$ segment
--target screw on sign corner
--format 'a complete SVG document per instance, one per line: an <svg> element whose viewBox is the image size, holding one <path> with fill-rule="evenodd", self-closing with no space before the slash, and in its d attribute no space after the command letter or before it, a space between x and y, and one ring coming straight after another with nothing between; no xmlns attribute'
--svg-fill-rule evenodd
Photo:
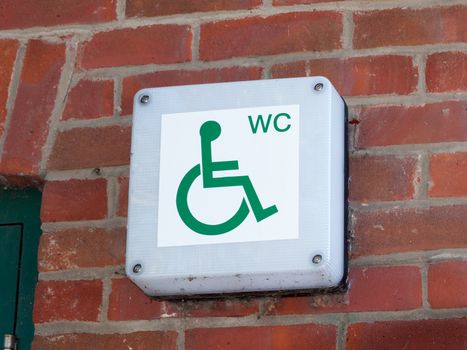
<svg viewBox="0 0 467 350"><path fill-rule="evenodd" d="M313 264L319 264L322 260L322 255L316 254L318 255L313 256L312 260Z"/></svg>
<svg viewBox="0 0 467 350"><path fill-rule="evenodd" d="M324 87L324 84L322 83L318 83L314 86L314 90L317 91L322 91Z"/></svg>
<svg viewBox="0 0 467 350"><path fill-rule="evenodd" d="M133 271L133 272L137 274L141 272L142 268L142 265L140 264L136 264L135 266L134 264Z"/></svg>
<svg viewBox="0 0 467 350"><path fill-rule="evenodd" d="M149 103L150 99L149 95L142 95L140 98L140 102L143 104L145 104Z"/></svg>

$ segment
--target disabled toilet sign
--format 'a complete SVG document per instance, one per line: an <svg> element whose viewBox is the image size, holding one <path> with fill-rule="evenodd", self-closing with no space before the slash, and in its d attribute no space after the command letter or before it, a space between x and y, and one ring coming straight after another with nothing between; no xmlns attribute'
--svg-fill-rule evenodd
<svg viewBox="0 0 467 350"><path fill-rule="evenodd" d="M148 295L186 298L207 295L272 291L301 291L313 288L335 287L345 279L344 247L346 227L346 200L345 103L328 79L321 76L222 83L144 88L135 94L133 109L126 259L126 275Z"/></svg>
<svg viewBox="0 0 467 350"><path fill-rule="evenodd" d="M168 114L162 114L161 128L159 194L158 208L157 247L164 247L294 239L298 239L299 171L299 136L300 114L299 105L277 105Z"/></svg>

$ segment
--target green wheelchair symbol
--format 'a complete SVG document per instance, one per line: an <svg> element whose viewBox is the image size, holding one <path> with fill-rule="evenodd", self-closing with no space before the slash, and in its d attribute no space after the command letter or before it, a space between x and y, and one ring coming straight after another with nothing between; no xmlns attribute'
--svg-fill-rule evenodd
<svg viewBox="0 0 467 350"><path fill-rule="evenodd" d="M178 212L183 222L192 230L203 235L218 235L226 233L238 227L246 218L249 213L249 208L246 200L248 200L254 215L257 223L278 212L278 208L274 205L267 208L263 208L257 194L249 177L245 176L215 177L212 175L216 171L238 170L239 166L238 161L220 161L214 162L212 158L211 143L219 137L221 133L221 126L216 121L207 121L200 126L201 148L202 157L201 164L196 165L188 171L182 180L177 190L176 203ZM203 188L211 188L240 186L244 189L246 196L242 201L240 206L236 213L228 220L219 224L207 224L200 221L194 217L189 208L188 203L188 192L195 179L202 174Z"/></svg>

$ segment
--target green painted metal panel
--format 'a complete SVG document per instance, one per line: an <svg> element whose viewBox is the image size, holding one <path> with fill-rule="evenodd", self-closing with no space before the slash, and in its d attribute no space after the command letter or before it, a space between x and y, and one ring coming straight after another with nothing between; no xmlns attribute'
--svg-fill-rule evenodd
<svg viewBox="0 0 467 350"><path fill-rule="evenodd" d="M19 253L12 253L13 249L7 251L7 255L19 254L19 276L17 294L14 334L19 338L18 350L29 350L34 334L34 327L32 318L32 314L34 298L34 291L37 280L37 252L40 235L40 213L41 193L35 189L26 189L22 190L0 190L0 225L11 225L22 227L22 238ZM0 281L0 286L4 285Z"/></svg>
<svg viewBox="0 0 467 350"><path fill-rule="evenodd" d="M10 334L14 333L17 302L17 295L19 279L20 255L22 229L21 225L10 225L6 226L0 226L0 267L1 265L0 274L0 334Z"/></svg>

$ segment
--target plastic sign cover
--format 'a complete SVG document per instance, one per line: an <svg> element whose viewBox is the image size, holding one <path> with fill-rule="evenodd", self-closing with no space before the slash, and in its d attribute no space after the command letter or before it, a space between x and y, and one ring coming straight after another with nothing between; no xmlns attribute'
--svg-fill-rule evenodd
<svg viewBox="0 0 467 350"><path fill-rule="evenodd" d="M314 77L145 89L136 94L134 106L126 268L128 276L150 296L187 296L223 293L298 290L336 286L341 281L344 271L344 123L344 103L329 81L321 77Z"/></svg>

